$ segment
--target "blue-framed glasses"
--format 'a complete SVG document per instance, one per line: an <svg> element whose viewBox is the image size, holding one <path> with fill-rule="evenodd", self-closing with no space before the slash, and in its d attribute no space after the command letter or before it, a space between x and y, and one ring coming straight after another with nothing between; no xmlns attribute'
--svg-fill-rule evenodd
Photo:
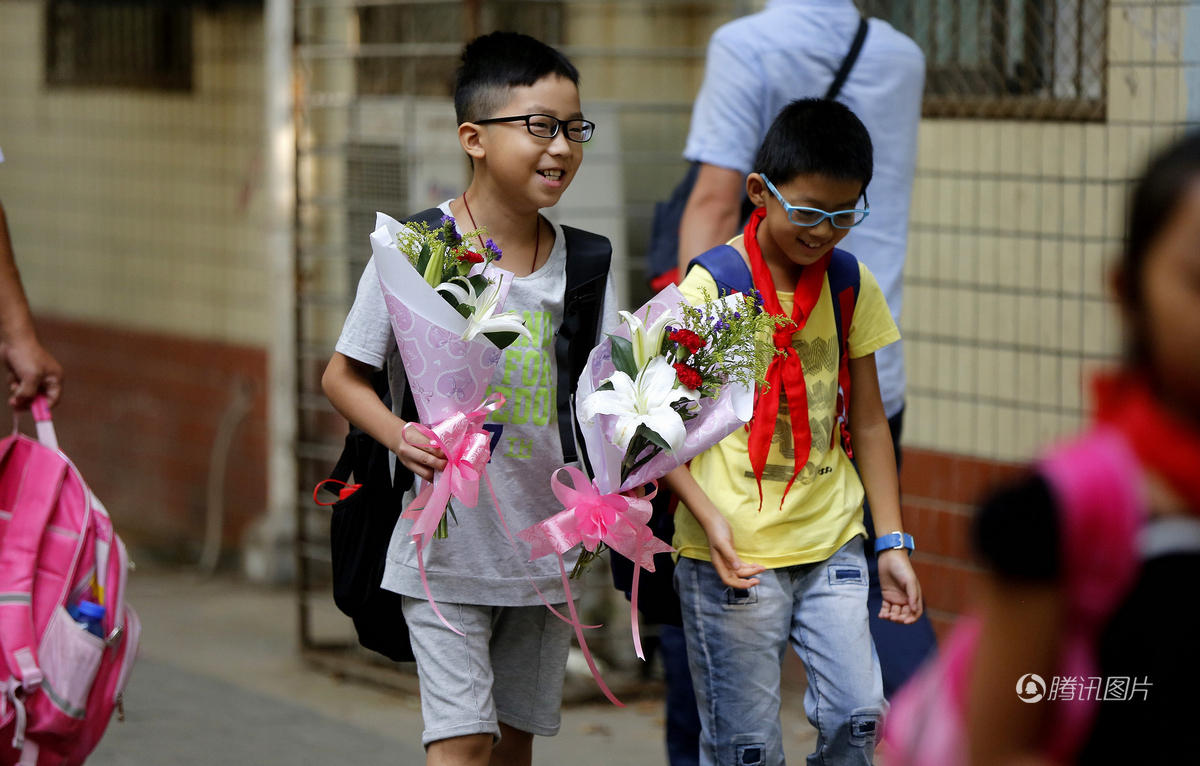
<svg viewBox="0 0 1200 766"><path fill-rule="evenodd" d="M817 226L828 217L834 227L841 229L850 229L862 222L870 212L865 192L863 194L865 208L829 212L816 208L790 205L765 175L759 173L768 188L782 205L790 221L796 225L806 227Z"/></svg>
<svg viewBox="0 0 1200 766"><path fill-rule="evenodd" d="M472 121L476 124L484 124L523 121L529 133L540 138L553 138L558 135L560 128L565 128L564 135L568 140L578 143L589 142L596 126L590 121L579 118L560 120L550 115L536 113L506 117L498 117Z"/></svg>

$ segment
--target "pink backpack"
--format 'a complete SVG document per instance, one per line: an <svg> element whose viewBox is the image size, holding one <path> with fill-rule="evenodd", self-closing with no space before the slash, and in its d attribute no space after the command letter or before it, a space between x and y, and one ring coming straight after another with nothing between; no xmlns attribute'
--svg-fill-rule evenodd
<svg viewBox="0 0 1200 766"><path fill-rule="evenodd" d="M141 623L124 598L129 561L124 544L115 533L109 515L68 458L58 449L48 407L40 397L33 405L38 441L16 432L0 442L0 671L0 757L0 764L28 766L72 766L83 763L99 741L121 697L137 652ZM106 608L93 634L69 614L85 598Z"/></svg>
<svg viewBox="0 0 1200 766"><path fill-rule="evenodd" d="M1060 514L1063 583L1066 600L1066 630L1058 666L1058 675L1077 677L1095 676L1095 644L1104 626L1134 582L1140 565L1139 532L1145 518L1140 465L1120 434L1100 426L1071 443L1052 449L1036 466L1049 485ZM969 676L981 628L978 619L968 615L959 621L941 650L895 696L882 726L881 743L892 766L954 766L967 763L966 708ZM1069 760L1088 732L1095 713L1095 702L1080 699L1059 705L1060 718L1054 722L1056 735L1046 755L1056 762Z"/></svg>

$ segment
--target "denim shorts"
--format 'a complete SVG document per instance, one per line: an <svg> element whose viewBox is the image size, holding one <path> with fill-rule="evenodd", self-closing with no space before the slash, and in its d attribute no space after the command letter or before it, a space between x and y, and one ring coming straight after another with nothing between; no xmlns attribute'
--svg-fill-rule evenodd
<svg viewBox="0 0 1200 766"><path fill-rule="evenodd" d="M777 766L784 763L780 714L782 661L790 643L805 665L808 684L804 702L806 715L818 733L816 748L808 762L827 766L872 763L876 731L884 703L879 663L869 629L867 602L868 579L862 537L856 537L823 562L768 570L759 575L760 584L744 591L724 586L711 562L681 558L675 571L675 584L680 596L689 662L701 720L700 763L705 766Z"/></svg>
<svg viewBox="0 0 1200 766"><path fill-rule="evenodd" d="M555 736L560 728L563 681L572 628L551 614L545 606L488 606L438 602L438 607L449 622L466 635L461 637L448 629L438 618L426 600L404 597L403 608L418 669L422 713L424 722L423 745L458 736L487 733L499 741L499 723L541 736Z"/></svg>

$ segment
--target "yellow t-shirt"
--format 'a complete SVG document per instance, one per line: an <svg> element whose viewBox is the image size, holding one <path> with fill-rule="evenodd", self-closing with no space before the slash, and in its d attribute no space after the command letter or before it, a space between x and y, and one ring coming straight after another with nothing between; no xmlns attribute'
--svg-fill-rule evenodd
<svg viewBox="0 0 1200 766"><path fill-rule="evenodd" d="M748 455L748 432L743 427L692 460L690 472L731 525L735 550L744 561L774 568L823 561L864 530L861 511L865 490L839 439L831 450L831 435L835 426L839 348L828 279L805 328L792 340L804 367L812 442L809 459L780 507L783 492L795 469L792 433L786 397L781 398L779 414L762 481L763 501L760 513L758 489ZM861 283L847 343L850 358L864 357L901 338L876 280L864 264L859 263ZM710 561L707 535L682 502L676 512L673 544L681 556ZM691 269L679 289L692 304L701 303L703 290L713 299L719 292L710 273L698 266ZM793 306L793 293L778 292L781 307L790 316Z"/></svg>

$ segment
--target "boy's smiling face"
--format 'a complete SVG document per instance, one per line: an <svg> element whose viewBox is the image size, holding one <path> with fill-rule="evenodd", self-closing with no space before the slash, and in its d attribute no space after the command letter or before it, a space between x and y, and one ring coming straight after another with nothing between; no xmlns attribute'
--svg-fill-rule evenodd
<svg viewBox="0 0 1200 766"><path fill-rule="evenodd" d="M558 134L552 138L537 137L531 134L523 120L510 121L477 126L479 147L484 151L476 160L483 159L486 163L487 172L492 181L514 206L540 208L554 206L571 182L582 160L583 144L567 140L565 126L560 124ZM578 90L572 80L556 75L547 75L530 86L515 86L509 89L509 99L490 118L535 114L542 114L563 120L583 117Z"/></svg>
<svg viewBox="0 0 1200 766"><path fill-rule="evenodd" d="M815 226L801 226L792 222L780 201L770 192L759 173L752 173L747 180L747 192L754 205L766 207L766 216L759 227L757 238L764 258L768 265L791 275L800 268L815 262L831 250L849 233L849 229L835 228L828 217ZM821 174L801 174L783 183L772 181L782 197L791 205L809 207L831 212L857 208L864 188L860 180L835 179ZM791 286L778 285L779 289L790 290Z"/></svg>

